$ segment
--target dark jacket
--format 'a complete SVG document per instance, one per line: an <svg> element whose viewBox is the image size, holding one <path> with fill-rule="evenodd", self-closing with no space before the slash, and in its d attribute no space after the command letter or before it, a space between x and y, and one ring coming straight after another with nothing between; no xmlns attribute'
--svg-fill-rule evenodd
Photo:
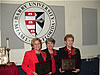
<svg viewBox="0 0 100 75"><path fill-rule="evenodd" d="M46 49L41 51L44 51L47 55L46 61L47 60L52 60L52 72L55 73L56 73L57 69L57 65L58 57L58 50L53 49L53 57L55 58L52 58L48 50L48 48Z"/></svg>
<svg viewBox="0 0 100 75"><path fill-rule="evenodd" d="M59 48L58 61L59 59L58 64L59 69L61 66L61 59L64 58L70 58L68 56L68 52L66 51L65 50L66 47L61 47L63 48ZM71 56L71 58L75 58L77 60L76 65L76 69L80 69L81 62L81 58L79 49L74 47L71 48L75 50L75 54ZM72 73L71 72L71 71L69 71L70 73L69 74L67 70L65 73L65 74L74 75L76 74ZM59 75L65 75L63 73Z"/></svg>

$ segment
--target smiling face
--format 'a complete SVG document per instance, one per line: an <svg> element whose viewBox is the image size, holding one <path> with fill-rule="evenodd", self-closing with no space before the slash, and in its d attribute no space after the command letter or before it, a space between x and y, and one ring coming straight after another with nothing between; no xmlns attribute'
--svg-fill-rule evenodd
<svg viewBox="0 0 100 75"><path fill-rule="evenodd" d="M38 38L33 38L31 44L32 48L35 50L40 50L42 46L42 43L40 39Z"/></svg>
<svg viewBox="0 0 100 75"><path fill-rule="evenodd" d="M41 49L41 45L39 41L37 39L35 42L34 40L33 46L34 50L40 50Z"/></svg>
<svg viewBox="0 0 100 75"><path fill-rule="evenodd" d="M72 37L71 37L67 38L67 40L65 42L66 46L70 48L73 46L73 42L74 42Z"/></svg>
<svg viewBox="0 0 100 75"><path fill-rule="evenodd" d="M47 46L48 50L52 50L54 46L53 42L47 41Z"/></svg>

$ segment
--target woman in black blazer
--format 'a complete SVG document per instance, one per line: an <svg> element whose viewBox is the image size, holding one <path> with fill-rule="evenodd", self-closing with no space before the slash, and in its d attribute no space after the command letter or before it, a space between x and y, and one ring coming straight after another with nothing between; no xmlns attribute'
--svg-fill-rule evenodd
<svg viewBox="0 0 100 75"><path fill-rule="evenodd" d="M56 66L57 62L58 50L57 50L53 48L55 44L55 40L53 38L49 38L46 40L46 44L47 48L43 50L47 55L46 61L47 60L51 60L52 62L52 73L49 75L55 75L57 70L57 64Z"/></svg>
<svg viewBox="0 0 100 75"><path fill-rule="evenodd" d="M73 47L74 37L72 34L69 34L64 37L64 41L66 46L61 48L59 48L59 52L58 57L59 60L58 61L59 65L58 63L59 70L59 74L57 75L77 75L78 73L79 71L80 73L80 69L81 59L80 52L78 48ZM62 71L61 68L61 59L63 59L64 58L73 58L74 59L75 58L77 63L76 64L76 68L75 66L74 70L70 71Z"/></svg>

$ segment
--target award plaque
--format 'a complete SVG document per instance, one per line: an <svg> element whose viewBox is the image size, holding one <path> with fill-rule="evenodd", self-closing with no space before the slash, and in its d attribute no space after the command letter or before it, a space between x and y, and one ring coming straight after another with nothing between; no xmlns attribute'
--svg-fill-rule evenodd
<svg viewBox="0 0 100 75"><path fill-rule="evenodd" d="M62 58L61 61L61 70L64 71L71 71L75 69L76 65L76 59L74 58Z"/></svg>
<svg viewBox="0 0 100 75"><path fill-rule="evenodd" d="M38 63L35 64L36 72L38 75L43 75L48 73L52 71L51 63L51 59L50 61L46 61Z"/></svg>

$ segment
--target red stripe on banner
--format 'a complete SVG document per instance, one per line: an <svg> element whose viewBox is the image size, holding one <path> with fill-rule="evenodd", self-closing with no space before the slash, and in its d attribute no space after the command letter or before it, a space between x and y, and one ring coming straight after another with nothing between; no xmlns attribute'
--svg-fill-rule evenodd
<svg viewBox="0 0 100 75"><path fill-rule="evenodd" d="M35 16L35 12L25 12L25 16Z"/></svg>
<svg viewBox="0 0 100 75"><path fill-rule="evenodd" d="M25 23L26 21L26 25L35 25L35 20L26 20Z"/></svg>
<svg viewBox="0 0 100 75"><path fill-rule="evenodd" d="M28 29L30 33L35 33L35 29Z"/></svg>

